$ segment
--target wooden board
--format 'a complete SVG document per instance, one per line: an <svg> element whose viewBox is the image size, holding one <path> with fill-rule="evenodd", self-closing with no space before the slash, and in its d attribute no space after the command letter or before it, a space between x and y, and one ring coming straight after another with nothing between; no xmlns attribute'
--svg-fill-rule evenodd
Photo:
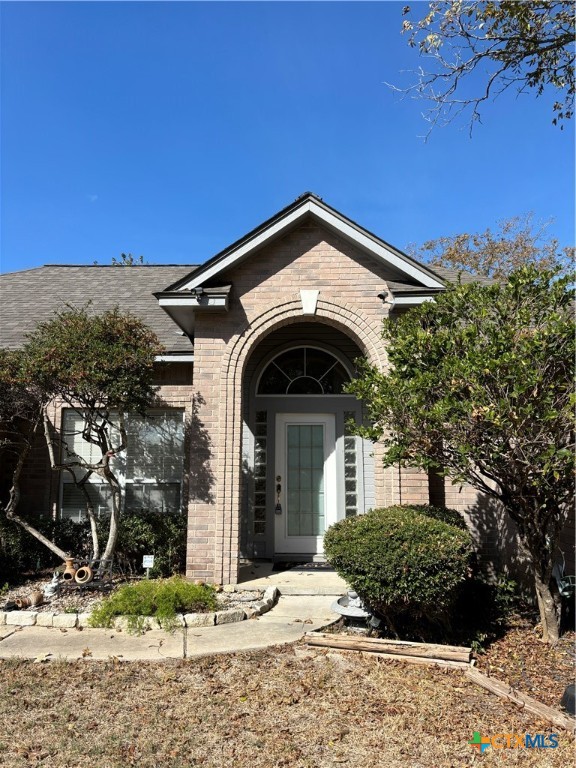
<svg viewBox="0 0 576 768"><path fill-rule="evenodd" d="M437 658L430 658L411 656L404 656L404 655L370 651L370 652L338 648L333 650L341 654L359 654L366 658L383 658L392 661L400 661L420 665L434 666L446 668L452 668L461 670L465 670L468 666L467 662L462 662Z"/></svg>
<svg viewBox="0 0 576 768"><path fill-rule="evenodd" d="M550 722L554 725L574 733L576 726L576 720L572 717L539 702L531 697L512 688L507 684L487 676L473 668L467 668L465 675L474 682L502 698L510 701L516 704L522 708Z"/></svg>
<svg viewBox="0 0 576 768"><path fill-rule="evenodd" d="M306 634L306 640L309 645L369 652L408 657L427 658L435 660L441 659L469 664L471 657L471 648L463 647L390 640L315 632L311 632Z"/></svg>

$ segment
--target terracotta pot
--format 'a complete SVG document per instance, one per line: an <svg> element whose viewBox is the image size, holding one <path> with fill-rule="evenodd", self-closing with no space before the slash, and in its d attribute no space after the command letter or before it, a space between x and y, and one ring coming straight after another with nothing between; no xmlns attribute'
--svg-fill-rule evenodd
<svg viewBox="0 0 576 768"><path fill-rule="evenodd" d="M31 606L31 602L29 598L28 597L25 597L21 598L15 598L15 602L18 609L22 609L27 608Z"/></svg>
<svg viewBox="0 0 576 768"><path fill-rule="evenodd" d="M68 558L65 562L66 567L63 573L63 581L73 581L76 573L76 570L74 566L74 558Z"/></svg>
<svg viewBox="0 0 576 768"><path fill-rule="evenodd" d="M93 569L87 565L86 566L82 566L76 571L74 576L75 580L78 584L86 584L92 581L94 577Z"/></svg>

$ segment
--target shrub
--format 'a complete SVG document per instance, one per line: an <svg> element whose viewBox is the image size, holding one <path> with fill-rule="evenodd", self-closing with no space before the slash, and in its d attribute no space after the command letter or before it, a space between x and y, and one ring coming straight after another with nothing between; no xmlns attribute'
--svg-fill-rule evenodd
<svg viewBox="0 0 576 768"><path fill-rule="evenodd" d="M449 612L457 595L458 588L466 578L471 552L471 537L467 531L410 507L397 506L373 510L364 515L343 520L328 529L324 539L325 552L330 563L373 611L382 615L394 633L412 634L421 637L438 631L438 625L448 626Z"/></svg>
<svg viewBox="0 0 576 768"><path fill-rule="evenodd" d="M142 574L142 558L144 554L155 555L154 566L150 571L151 577L168 577L184 571L186 551L186 514L169 514L158 512L124 513L119 520L118 540L115 555L115 560L125 572ZM106 522L104 528L108 527Z"/></svg>
<svg viewBox="0 0 576 768"><path fill-rule="evenodd" d="M128 628L137 631L142 629L142 623L137 617L150 616L157 617L165 628L174 628L177 613L200 612L217 609L216 591L212 586L193 584L178 576L167 579L153 580L143 580L135 584L124 585L93 610L90 620L91 627L111 627L116 616L128 616Z"/></svg>
<svg viewBox="0 0 576 768"><path fill-rule="evenodd" d="M186 515L171 515L163 513L143 512L122 514L119 523L119 532L115 560L124 571L130 573L142 573L142 556L149 553L155 555L155 563L150 575L154 577L167 577L184 570L186 549ZM0 582L16 583L23 575L56 567L62 565L59 558L15 523L0 516ZM89 558L91 550L90 527L88 521L76 522L65 519L38 518L32 521L35 527L74 556ZM107 528L108 522L98 521L100 536Z"/></svg>
<svg viewBox="0 0 576 768"><path fill-rule="evenodd" d="M467 525L462 515L456 510L442 506L429 505L407 505L403 508L414 510L426 516L446 523L454 526L462 530L467 530Z"/></svg>
<svg viewBox="0 0 576 768"><path fill-rule="evenodd" d="M472 646L476 652L481 652L495 639L502 635L512 616L521 610L526 610L516 582L502 575L490 580L481 574L476 574L466 580L459 591L455 611L459 619L457 634L458 642Z"/></svg>
<svg viewBox="0 0 576 768"><path fill-rule="evenodd" d="M27 574L61 566L62 562L57 556L24 530L16 523L0 516L0 581L16 582ZM87 524L74 522L70 520L55 520L47 517L31 520L32 524L47 537L56 542L65 550L76 554L84 551L88 544L89 528Z"/></svg>

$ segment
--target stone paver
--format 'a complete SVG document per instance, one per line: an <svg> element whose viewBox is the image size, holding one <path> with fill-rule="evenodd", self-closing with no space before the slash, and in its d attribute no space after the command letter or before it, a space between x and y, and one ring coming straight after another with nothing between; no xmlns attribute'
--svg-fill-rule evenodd
<svg viewBox="0 0 576 768"><path fill-rule="evenodd" d="M6 625L31 626L35 625L38 612L30 611L31 612L23 611L6 612Z"/></svg>

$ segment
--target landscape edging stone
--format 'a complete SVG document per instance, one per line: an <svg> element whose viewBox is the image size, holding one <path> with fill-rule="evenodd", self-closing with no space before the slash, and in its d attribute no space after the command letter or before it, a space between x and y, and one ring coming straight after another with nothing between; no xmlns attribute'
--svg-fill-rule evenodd
<svg viewBox="0 0 576 768"><path fill-rule="evenodd" d="M237 622L252 618L257 615L261 615L270 610L276 603L280 594L278 588L274 586L270 586L265 589L262 601L256 601L246 608L237 607L205 614L200 613L182 614L177 614L176 620L179 627L198 627L218 625ZM57 628L82 628L90 626L89 621L91 613L87 612L73 613L63 613L28 611L0 611L0 626L6 625L19 626L37 626ZM118 616L115 621L115 627L121 631L127 628L129 618L125 616ZM156 629L161 627L161 623L154 617L142 617L146 622L147 628ZM204 622L201 617L206 617Z"/></svg>

